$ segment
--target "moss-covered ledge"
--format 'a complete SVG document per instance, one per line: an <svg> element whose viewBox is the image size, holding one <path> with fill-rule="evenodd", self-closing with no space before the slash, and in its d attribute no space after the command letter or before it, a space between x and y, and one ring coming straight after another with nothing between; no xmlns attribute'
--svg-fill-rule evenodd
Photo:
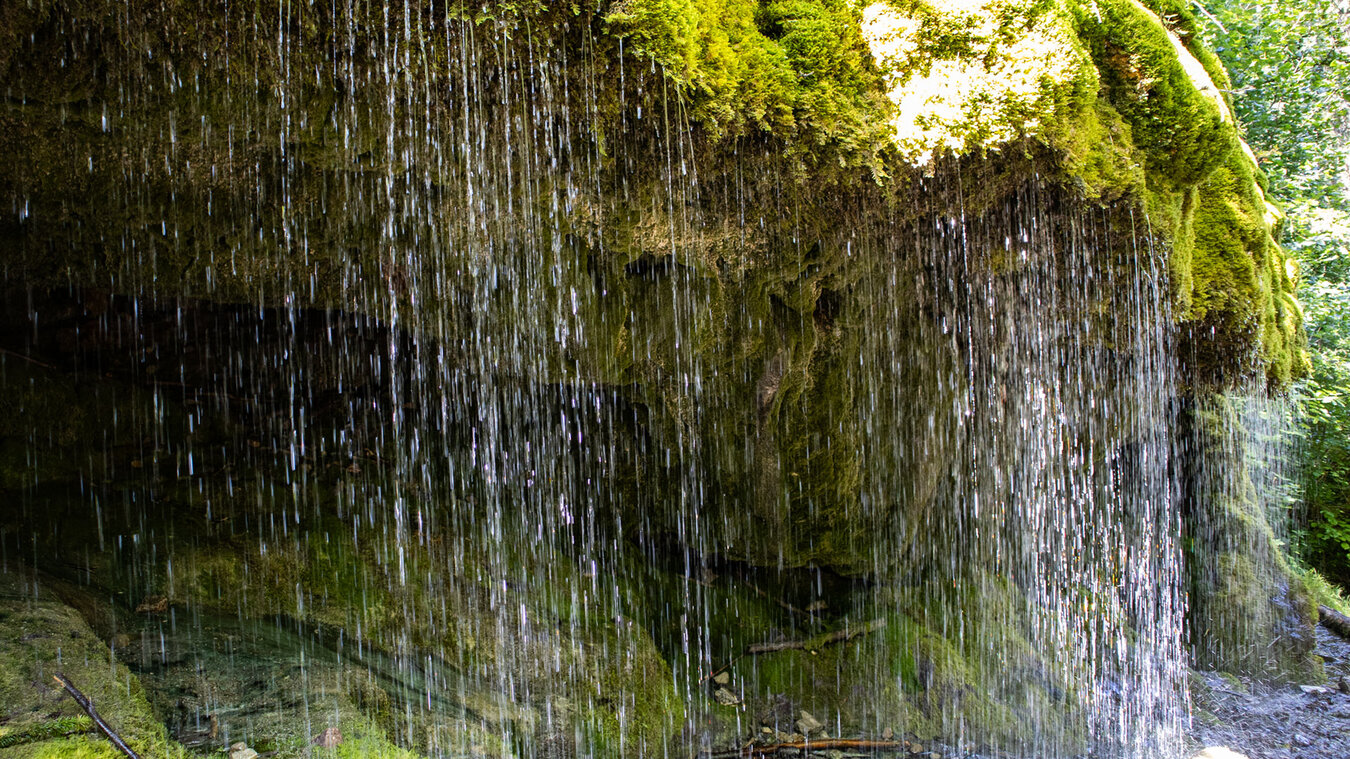
<svg viewBox="0 0 1350 759"><path fill-rule="evenodd" d="M605 17L607 31L628 41L636 55L661 65L715 139L731 139L760 130L788 143L800 158L833 155L840 166L867 167L873 181L906 176L955 156L1034 152L1038 144L1050 149L1048 173L1092 201L1113 202L1128 197L1145 209L1153 233L1170 244L1175 314L1182 328L1188 379L1198 386L1225 387L1260 377L1279 387L1308 370L1292 270L1274 239L1281 216L1262 190L1256 161L1240 140L1227 100L1228 78L1219 61L1197 40L1195 19L1186 4L1160 0L1149 5L1135 0L908 0L750 3L715 0L631 0L613 5Z"/></svg>

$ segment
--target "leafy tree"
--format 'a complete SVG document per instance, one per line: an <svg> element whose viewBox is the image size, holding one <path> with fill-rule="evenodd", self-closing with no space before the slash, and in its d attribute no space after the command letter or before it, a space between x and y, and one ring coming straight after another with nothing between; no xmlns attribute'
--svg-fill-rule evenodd
<svg viewBox="0 0 1350 759"><path fill-rule="evenodd" d="M1350 586L1350 162L1350 0L1218 0L1201 9L1207 41L1228 68L1234 85L1233 105L1247 139L1268 174L1270 194L1285 204L1287 215L1283 241L1301 266L1300 299L1304 307L1313 371L1301 388L1302 458L1306 520L1302 543L1303 560L1343 585Z"/></svg>

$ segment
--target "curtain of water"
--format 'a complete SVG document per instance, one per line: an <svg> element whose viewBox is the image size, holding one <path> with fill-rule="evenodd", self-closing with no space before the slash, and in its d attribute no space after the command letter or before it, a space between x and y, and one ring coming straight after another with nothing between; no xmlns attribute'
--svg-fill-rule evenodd
<svg viewBox="0 0 1350 759"><path fill-rule="evenodd" d="M850 567L811 568L816 597L829 581L897 632L857 642L871 670L854 685L870 713L820 715L837 724L907 727L890 709L921 702L950 741L987 741L968 712L1021 702L1026 723L992 740L1035 757L1057 756L1077 741L1138 758L1175 752L1182 697L1182 616L1172 423L1176 388L1163 257L1126 210L1082 209L1029 176L1000 206L967 217L957 168L919 186L910 204L874 216L849 208L822 234L793 203L829 203L759 173L774 161L738 157L711 182L694 131L660 73L562 10L539 21L463 20L456 5L338 2L229 16L221 46L197 49L186 35L168 46L127 9L127 38L111 57L99 122L137 148L100 175L112 211L79 234L105 253L94 290L48 298L21 350L67 355L73 376L127 378L127 386L98 392L105 414L77 487L99 535L52 539L110 556L107 583L129 594L192 598L183 616L140 631L139 657L155 663L178 623L209 636L211 613L273 619L303 635L310 656L332 656L393 694L385 724L404 742L434 755L457 756L496 740L523 755L662 755L636 716L653 714L678 744L710 748L728 739L705 679L745 647L733 628L751 606L715 582L733 561L786 575L824 555L838 521L849 524ZM777 419L813 398L785 392L808 366L804 337L842 347L840 414L799 442ZM984 673L981 695L944 691L926 641L935 634ZM833 259L838 289L795 306L796 291L755 273L771 265L808 274ZM860 492L842 508L801 476L784 451L799 445L839 482ZM670 704L613 681L613 670L664 681ZM44 522L39 465L24 488L24 524ZM26 431L33 460L64 443L37 427ZM756 715L733 713L740 732L757 730ZM36 536L25 557L43 565Z"/></svg>
<svg viewBox="0 0 1350 759"><path fill-rule="evenodd" d="M1019 640L1044 657L1046 676L1066 689L1049 709L1080 715L1100 750L1132 756L1168 755L1178 749L1180 719L1184 711L1181 638L1184 609L1172 445L1175 381L1164 260L1126 212L1081 210L1032 183L980 218L966 218L954 188L934 186L932 197L956 197L886 255L921 263L917 300L890 298L911 268L898 264L869 304L882 328L868 334L869 499L890 506L892 544L877 558L880 572L905 556L928 570L933 595L955 594L957 604L993 603L1011 587L1015 600L1004 630L980 629L973 614L941 617L947 634L997 663L997 689L1011 699L1035 675L1020 666ZM1065 736L1039 732L1077 728L1048 718L1032 727L1031 755L1053 756ZM988 598L961 596L961 582L983 589Z"/></svg>

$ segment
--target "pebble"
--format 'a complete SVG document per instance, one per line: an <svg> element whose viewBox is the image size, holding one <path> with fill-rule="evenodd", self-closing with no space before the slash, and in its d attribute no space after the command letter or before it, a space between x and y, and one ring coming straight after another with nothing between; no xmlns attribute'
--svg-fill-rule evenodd
<svg viewBox="0 0 1350 759"><path fill-rule="evenodd" d="M1297 745L1301 747L1308 747L1312 745L1314 741L1307 736L1301 733L1295 732L1292 737L1292 741Z"/></svg>
<svg viewBox="0 0 1350 759"><path fill-rule="evenodd" d="M231 745L229 755L230 759L255 759L259 756L257 752L250 748L244 742L239 742Z"/></svg>
<svg viewBox="0 0 1350 759"><path fill-rule="evenodd" d="M1307 695L1328 695L1333 691L1329 688L1324 686L1310 685L1300 685L1299 687L1302 692Z"/></svg>
<svg viewBox="0 0 1350 759"><path fill-rule="evenodd" d="M332 748L341 744L343 739L341 732L337 727L329 727L313 739L313 745L324 748Z"/></svg>
<svg viewBox="0 0 1350 759"><path fill-rule="evenodd" d="M1216 747L1208 747L1193 756L1192 759L1249 759L1245 756L1226 747L1218 746Z"/></svg>
<svg viewBox="0 0 1350 759"><path fill-rule="evenodd" d="M812 714L803 710L795 724L798 731L808 736L812 733L822 728L823 724L816 719Z"/></svg>
<svg viewBox="0 0 1350 759"><path fill-rule="evenodd" d="M732 706L740 704L741 700L735 693L724 687L718 687L713 694L714 699L720 704L726 706Z"/></svg>
<svg viewBox="0 0 1350 759"><path fill-rule="evenodd" d="M718 673L713 679L713 681L716 685L727 686L730 682L730 674L726 672Z"/></svg>

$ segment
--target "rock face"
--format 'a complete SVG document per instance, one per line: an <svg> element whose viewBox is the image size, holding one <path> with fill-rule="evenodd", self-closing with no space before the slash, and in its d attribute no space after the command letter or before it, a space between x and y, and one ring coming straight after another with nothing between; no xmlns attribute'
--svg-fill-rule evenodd
<svg viewBox="0 0 1350 759"><path fill-rule="evenodd" d="M405 679L357 698L387 733L426 750L445 748L434 727L401 715L421 677L451 683L462 736L527 735L503 750L562 755L655 749L687 730L731 730L719 712L782 696L832 725L869 707L933 737L962 725L1013 746L1030 714L1048 717L1031 743L1045 749L1083 740L1087 696L1065 707L1075 666L1109 679L1080 647L1078 621L1122 636L1171 602L1144 597L1176 553L1162 515L1173 397L1286 383L1304 367L1293 279L1271 235L1279 220L1225 104L1226 75L1199 43L1185 4L1128 0L1046 3L639 0L599 3L218 4L209 8L37 0L0 6L0 165L3 383L0 476L10 534L33 532L48 556L77 555L128 598L148 600L142 625L182 608L315 625L382 650ZM1285 609L1265 628L1287 638L1308 622L1298 589L1264 537L1264 516L1235 517L1233 499L1193 498L1193 565L1236 568L1194 580L1200 609ZM693 708L703 675L755 643L821 634L877 617L887 630L841 646L779 650L754 671L757 685ZM1205 626L1215 665L1250 668L1244 642ZM838 673L881 661L900 669L875 691L856 692ZM1267 672L1307 672L1296 646ZM1237 519L1251 539L1205 542ZM1047 624L1037 608L1080 610ZM1057 664L1038 645L1073 651Z"/></svg>
<svg viewBox="0 0 1350 759"><path fill-rule="evenodd" d="M607 388L641 414L651 461L696 461L713 477L701 498L726 514L753 513L762 521L751 540L736 527L716 541L745 557L797 565L816 560L849 571L859 526L865 393L850 371L863 353L864 286L899 240L950 211L978 221L1034 174L1089 203L1111 203L1118 219L1169 245L1170 289L1187 381L1206 388L1261 377L1280 384L1303 367L1293 283L1270 233L1275 220L1219 92L1225 74L1198 43L1186 8L1150 9L1132 0L1086 4L953 3L949 6L774 2L755 12L736 3L631 1L600 9L502 4L472 12L408 7L402 48L426 51L390 66L397 51L369 39L386 19L310 9L224 7L213 23L132 5L114 12L48 1L5 11L13 44L0 65L12 97L4 109L0 167L6 276L12 288L99 287L115 293L340 308L400 326L443 347L445 373ZM915 306L902 320L924 319L910 273L885 296ZM924 172L944 178L945 192L919 179ZM908 479L930 480L921 466Z"/></svg>

